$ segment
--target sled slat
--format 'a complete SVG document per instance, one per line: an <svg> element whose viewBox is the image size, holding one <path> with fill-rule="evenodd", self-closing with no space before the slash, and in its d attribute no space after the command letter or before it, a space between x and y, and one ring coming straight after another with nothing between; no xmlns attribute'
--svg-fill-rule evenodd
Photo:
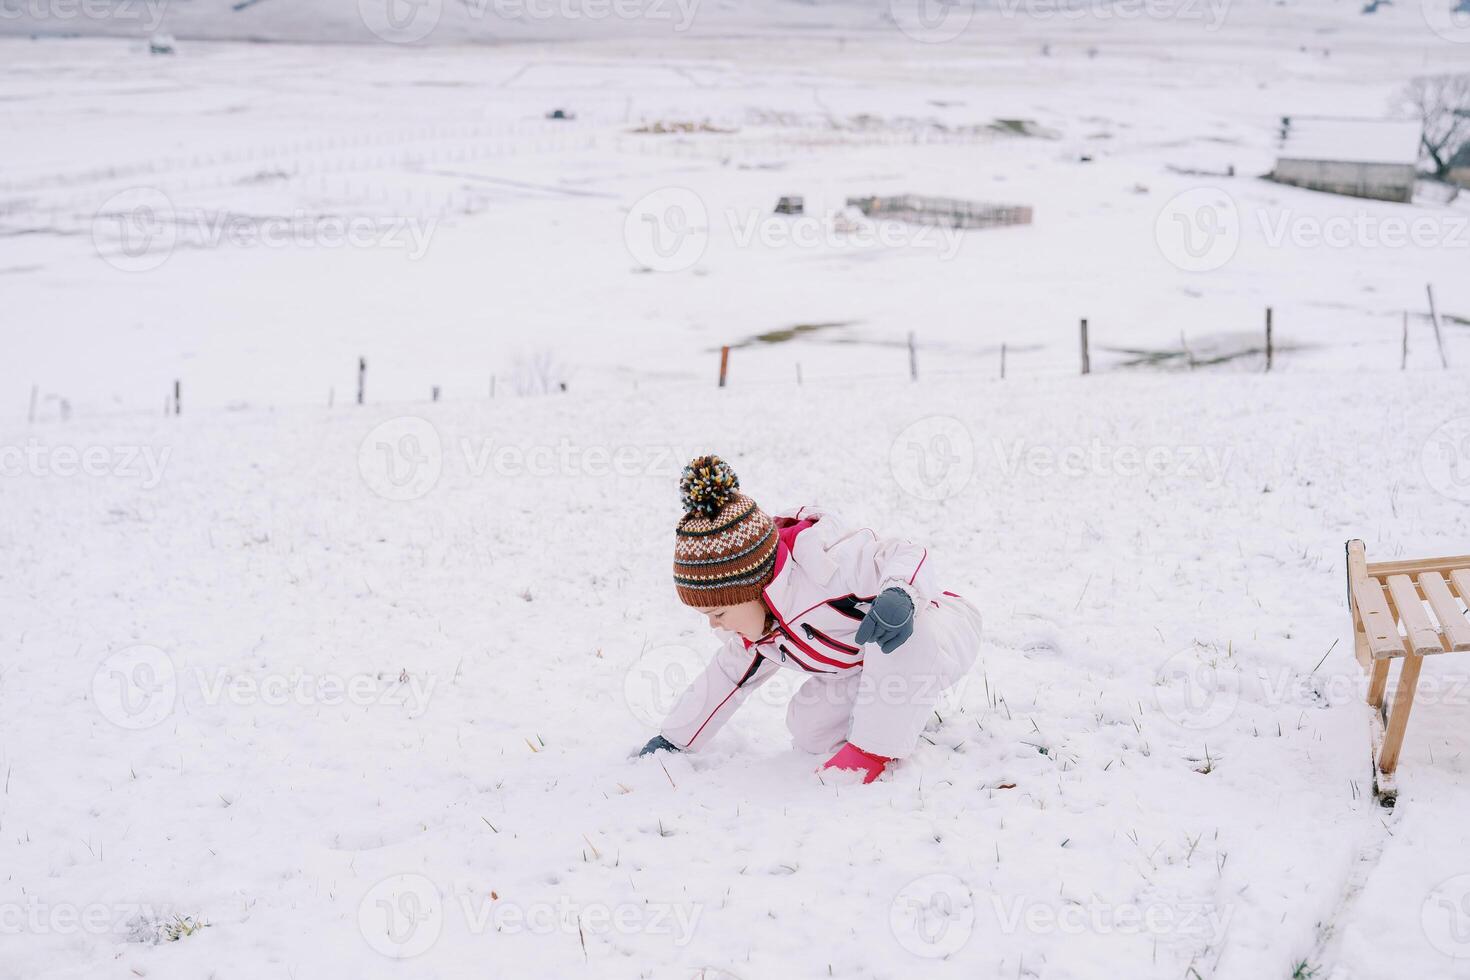
<svg viewBox="0 0 1470 980"><path fill-rule="evenodd" d="M1460 610L1459 606L1442 576L1434 571L1419 574L1418 580L1424 595L1439 622L1446 643L1452 651L1470 651L1470 622Z"/></svg>
<svg viewBox="0 0 1470 980"><path fill-rule="evenodd" d="M1462 568L1451 571L1451 578L1456 589L1467 605L1470 605L1470 569Z"/></svg>
<svg viewBox="0 0 1470 980"><path fill-rule="evenodd" d="M1437 558L1376 562L1368 562L1366 570L1369 575L1383 578L1398 574L1417 574L1424 571L1442 571L1453 568L1470 568L1470 555Z"/></svg>
<svg viewBox="0 0 1470 980"><path fill-rule="evenodd" d="M1404 656L1405 650L1398 633L1394 617L1390 612L1381 586L1376 579L1368 579L1354 584L1354 598L1372 656L1374 660Z"/></svg>
<svg viewBox="0 0 1470 980"><path fill-rule="evenodd" d="M1442 653L1444 649L1412 580L1406 575L1392 575L1387 577L1387 588L1404 626L1408 648L1413 654L1422 655ZM1394 732L1390 725L1390 736Z"/></svg>

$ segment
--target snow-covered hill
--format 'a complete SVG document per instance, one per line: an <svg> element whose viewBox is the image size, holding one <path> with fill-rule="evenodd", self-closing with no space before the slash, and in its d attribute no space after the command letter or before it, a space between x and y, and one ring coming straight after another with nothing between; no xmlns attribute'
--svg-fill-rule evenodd
<svg viewBox="0 0 1470 980"><path fill-rule="evenodd" d="M1236 0L994 0L983 2L936 0L747 0L304 0L8 0L0 6L0 34L149 36L157 33L222 40L418 44L501 43L518 41L640 39L668 43L694 37L905 36L926 44L986 43L997 25L1031 23L1035 28L1059 36L1096 29L1133 32L1150 23L1168 22L1215 31L1229 22L1300 26L1307 24L1374 31L1401 19L1399 9L1388 4L1365 16L1363 5L1332 0L1297 0L1291 3ZM1450 0L1422 0L1425 9L1449 22ZM1409 4L1411 16L1419 18L1418 4Z"/></svg>
<svg viewBox="0 0 1470 980"><path fill-rule="evenodd" d="M1343 539L1362 535L1375 556L1463 551L1470 527L1464 484L1448 483L1433 430L1464 409L1461 380L1415 374L1131 377L791 389L781 394L703 387L611 398L571 394L456 405L219 412L0 428L0 444L32 447L21 472L6 471L0 530L0 779L0 978L108 977L885 977L1200 978L1464 976L1451 899L1470 844L1460 813L1470 803L1463 661L1447 656L1426 664L1393 813L1369 798L1368 719L1344 609ZM912 760L872 787L822 784L783 730L785 682L763 689L704 755L630 761L681 682L713 649L701 619L677 604L668 578L675 475L683 457L712 448L736 460L747 488L771 509L810 500L930 544L945 582L983 607L988 630L980 668ZM209 923L176 943L145 940L178 915Z"/></svg>

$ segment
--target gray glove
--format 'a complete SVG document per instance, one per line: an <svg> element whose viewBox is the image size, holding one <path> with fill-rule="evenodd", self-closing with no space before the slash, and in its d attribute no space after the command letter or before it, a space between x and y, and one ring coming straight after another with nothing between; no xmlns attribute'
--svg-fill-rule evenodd
<svg viewBox="0 0 1470 980"><path fill-rule="evenodd" d="M913 632L914 605L906 591L895 587L884 591L874 599L856 634L856 641L860 646L872 642L877 643L884 654L890 653L909 638Z"/></svg>
<svg viewBox="0 0 1470 980"><path fill-rule="evenodd" d="M638 754L641 757L646 756L658 751L680 752L680 749L661 735L659 735L648 741Z"/></svg>

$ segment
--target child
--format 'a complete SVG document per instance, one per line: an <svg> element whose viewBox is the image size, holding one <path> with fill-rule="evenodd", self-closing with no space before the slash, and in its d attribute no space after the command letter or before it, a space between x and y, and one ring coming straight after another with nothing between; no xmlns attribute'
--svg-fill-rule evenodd
<svg viewBox="0 0 1470 980"><path fill-rule="evenodd" d="M835 752L822 768L861 771L867 784L878 778L889 762L912 753L941 692L955 685L974 664L980 643L981 617L974 607L954 593L937 589L923 548L844 525L835 515L806 507L770 518L742 492L733 469L717 456L691 460L680 478L681 501L686 511L676 528L674 579L680 600L704 614L725 643L712 662L682 695L656 735L639 753L696 749L707 743L757 687L783 667L811 675L790 702L786 721L797 747L815 753Z"/></svg>

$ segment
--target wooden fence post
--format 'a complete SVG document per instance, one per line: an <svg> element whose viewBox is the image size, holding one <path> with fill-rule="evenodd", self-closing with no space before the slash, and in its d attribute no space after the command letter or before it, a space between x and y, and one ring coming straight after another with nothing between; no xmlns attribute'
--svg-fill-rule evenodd
<svg viewBox="0 0 1470 980"><path fill-rule="evenodd" d="M359 357L359 367L357 393L357 404L364 405L366 364L365 357Z"/></svg>
<svg viewBox="0 0 1470 980"><path fill-rule="evenodd" d="M801 386L803 382L802 375L802 370L800 362L796 362L795 367L796 375L796 379L798 386Z"/></svg>
<svg viewBox="0 0 1470 980"><path fill-rule="evenodd" d="M1409 347L1408 320L1408 312L1404 311L1403 315L1402 336L1401 361L1401 371L1406 370Z"/></svg>
<svg viewBox="0 0 1470 980"><path fill-rule="evenodd" d="M431 401L438 403L440 396L440 386L434 385L431 389Z"/></svg>
<svg viewBox="0 0 1470 980"><path fill-rule="evenodd" d="M177 416L181 414L181 383L177 378L174 383L173 396L173 414Z"/></svg>
<svg viewBox="0 0 1470 980"><path fill-rule="evenodd" d="M1090 373L1090 357L1088 327L1088 322L1086 318L1080 320L1081 371L1084 376Z"/></svg>
<svg viewBox="0 0 1470 980"><path fill-rule="evenodd" d="M1448 367L1443 345L1440 324L1436 308L1431 284L1427 284L1426 288L1433 327L1440 360L1443 368Z"/></svg>
<svg viewBox="0 0 1470 980"><path fill-rule="evenodd" d="M721 389L726 386L730 347L726 345L721 347L720 363L719 372L718 385Z"/></svg>
<svg viewBox="0 0 1470 980"><path fill-rule="evenodd" d="M1000 350L1000 377L1003 381L1006 376L1006 368L1007 346L1003 341Z"/></svg>
<svg viewBox="0 0 1470 980"><path fill-rule="evenodd" d="M918 376L915 335L914 331L910 331L908 335L908 346L911 381L917 381Z"/></svg>
<svg viewBox="0 0 1470 980"><path fill-rule="evenodd" d="M1274 356L1273 321L1273 310L1269 305L1266 309L1265 334L1265 371L1269 373L1272 369Z"/></svg>

